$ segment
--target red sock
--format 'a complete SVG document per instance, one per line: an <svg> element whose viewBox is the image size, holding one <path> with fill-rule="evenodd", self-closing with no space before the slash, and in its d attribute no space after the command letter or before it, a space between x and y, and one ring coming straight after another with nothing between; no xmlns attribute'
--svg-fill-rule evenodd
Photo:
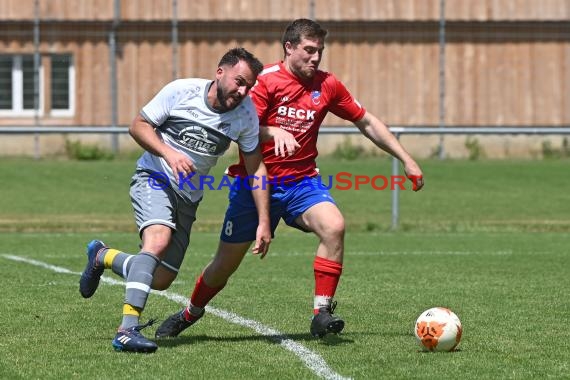
<svg viewBox="0 0 570 380"><path fill-rule="evenodd" d="M343 264L317 256L314 261L315 288L314 315L318 314L318 308L330 305L331 301L335 294L336 290L342 272Z"/></svg>
<svg viewBox="0 0 570 380"><path fill-rule="evenodd" d="M212 298L224 288L225 284L219 287L215 288L209 286L204 282L203 275L201 275L196 282L195 287L192 294L190 298L190 304L194 307L200 308L204 308ZM184 315L187 320L192 320L196 316L189 312L189 307L187 307L184 312Z"/></svg>

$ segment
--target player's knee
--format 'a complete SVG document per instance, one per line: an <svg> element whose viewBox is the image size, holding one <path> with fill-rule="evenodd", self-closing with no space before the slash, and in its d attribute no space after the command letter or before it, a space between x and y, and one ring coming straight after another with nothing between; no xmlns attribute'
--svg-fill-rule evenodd
<svg viewBox="0 0 570 380"><path fill-rule="evenodd" d="M172 235L172 232L169 227L164 226L160 225L153 225L144 229L142 236L143 244L142 250L156 255L161 257L168 247L170 243Z"/></svg>
<svg viewBox="0 0 570 380"><path fill-rule="evenodd" d="M331 220L327 221L326 232L327 230L327 235L331 236L333 238L341 239L344 237L345 231L345 223L344 218L340 217L336 218L332 218Z"/></svg>
<svg viewBox="0 0 570 380"><path fill-rule="evenodd" d="M316 231L322 243L330 247L338 247L342 246L344 239L345 229L345 225L344 221L341 217L340 219L331 219L320 231Z"/></svg>
<svg viewBox="0 0 570 380"><path fill-rule="evenodd" d="M161 257L168 247L170 243L170 238L154 238L148 240L143 243L142 251L149 252L159 257Z"/></svg>

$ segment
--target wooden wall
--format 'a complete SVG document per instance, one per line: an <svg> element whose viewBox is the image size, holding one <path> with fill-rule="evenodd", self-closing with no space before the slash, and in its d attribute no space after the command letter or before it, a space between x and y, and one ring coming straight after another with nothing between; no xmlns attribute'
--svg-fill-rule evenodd
<svg viewBox="0 0 570 380"><path fill-rule="evenodd" d="M440 16L440 0L314 0L314 9L311 10L311 0L178 0L178 19L183 20L268 20L277 21L309 16L312 11L318 20L361 20L365 21L378 20L438 20ZM566 0L446 0L445 15L450 20L504 21L527 20L567 20L570 16L570 2ZM114 0L40 0L40 14L43 19L58 20L111 20L114 16ZM172 0L120 0L120 11L122 20L170 20L173 12ZM0 5L0 18L13 20L32 19L34 14L34 0L1 0Z"/></svg>
<svg viewBox="0 0 570 380"><path fill-rule="evenodd" d="M570 0L447 0L446 91L446 125L570 125ZM340 1L315 0L314 15L330 32L321 68L334 72L366 108L393 125L437 125L439 121L439 53L438 32L439 0L380 0ZM213 77L218 59L228 48L240 45L250 49L266 64L283 57L279 40L285 23L296 17L307 17L310 11L308 0L179 1L179 35L178 58L179 76ZM42 119L44 125L108 125L111 121L111 108L108 33L113 15L114 0L41 0L41 39L40 50L42 54L67 52L73 54L76 65L76 111L74 118ZM119 124L127 125L146 102L166 83L172 79L171 0L122 0L117 59ZM32 40L33 0L1 0L0 5L0 53L33 53ZM2 118L0 125L31 124L34 120L23 118ZM347 124L330 115L324 122L332 125Z"/></svg>

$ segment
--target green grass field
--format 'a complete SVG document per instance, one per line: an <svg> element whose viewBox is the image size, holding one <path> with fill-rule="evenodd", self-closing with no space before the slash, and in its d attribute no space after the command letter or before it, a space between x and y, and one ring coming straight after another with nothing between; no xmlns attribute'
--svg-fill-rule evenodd
<svg viewBox="0 0 570 380"><path fill-rule="evenodd" d="M134 161L75 162L4 159L0 163L3 181L0 202L0 266L2 329L0 344L0 379L103 379L123 377L146 379L199 378L209 379L416 378L476 379L497 378L568 378L570 350L570 280L569 232L570 228L569 161L423 161L427 187L421 193L400 192L400 230L390 231L390 191L333 191L347 224L345 268L337 294L338 312L347 322L344 334L317 341L308 334L312 304L314 237L281 226L265 261L249 255L226 288L210 305L209 313L179 339L159 341L159 350L153 355L114 353L110 343L120 319L124 293L121 280L109 272L94 298L83 300L78 293L78 279L85 263L84 246L92 237L127 251L137 251L138 241L127 191ZM152 293L143 317L162 319L183 306L197 275L213 254L226 202L226 191L208 191L200 208L191 246L179 277L168 292ZM435 305L452 308L463 322L464 334L457 353L419 353L411 327L420 312ZM355 162L320 161L321 172L326 175L343 171L366 175L390 175L390 161L382 157ZM215 175L229 162L221 161ZM146 335L153 336L155 327L149 327Z"/></svg>

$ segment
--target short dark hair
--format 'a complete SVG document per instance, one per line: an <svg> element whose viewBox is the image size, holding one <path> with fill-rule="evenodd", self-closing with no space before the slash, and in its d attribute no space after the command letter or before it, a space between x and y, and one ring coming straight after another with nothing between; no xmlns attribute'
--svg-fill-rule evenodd
<svg viewBox="0 0 570 380"><path fill-rule="evenodd" d="M324 41L328 33L328 31L320 26L316 21L304 18L300 18L293 21L287 26L282 37L282 44L285 51L285 43L290 42L294 46L300 43L303 37L304 38L315 40L322 40Z"/></svg>
<svg viewBox="0 0 570 380"><path fill-rule="evenodd" d="M224 54L218 64L218 68L219 67L226 65L233 67L241 60L245 61L256 77L260 74L263 69L263 64L251 53L245 49L241 47L236 47L238 48L233 48Z"/></svg>

